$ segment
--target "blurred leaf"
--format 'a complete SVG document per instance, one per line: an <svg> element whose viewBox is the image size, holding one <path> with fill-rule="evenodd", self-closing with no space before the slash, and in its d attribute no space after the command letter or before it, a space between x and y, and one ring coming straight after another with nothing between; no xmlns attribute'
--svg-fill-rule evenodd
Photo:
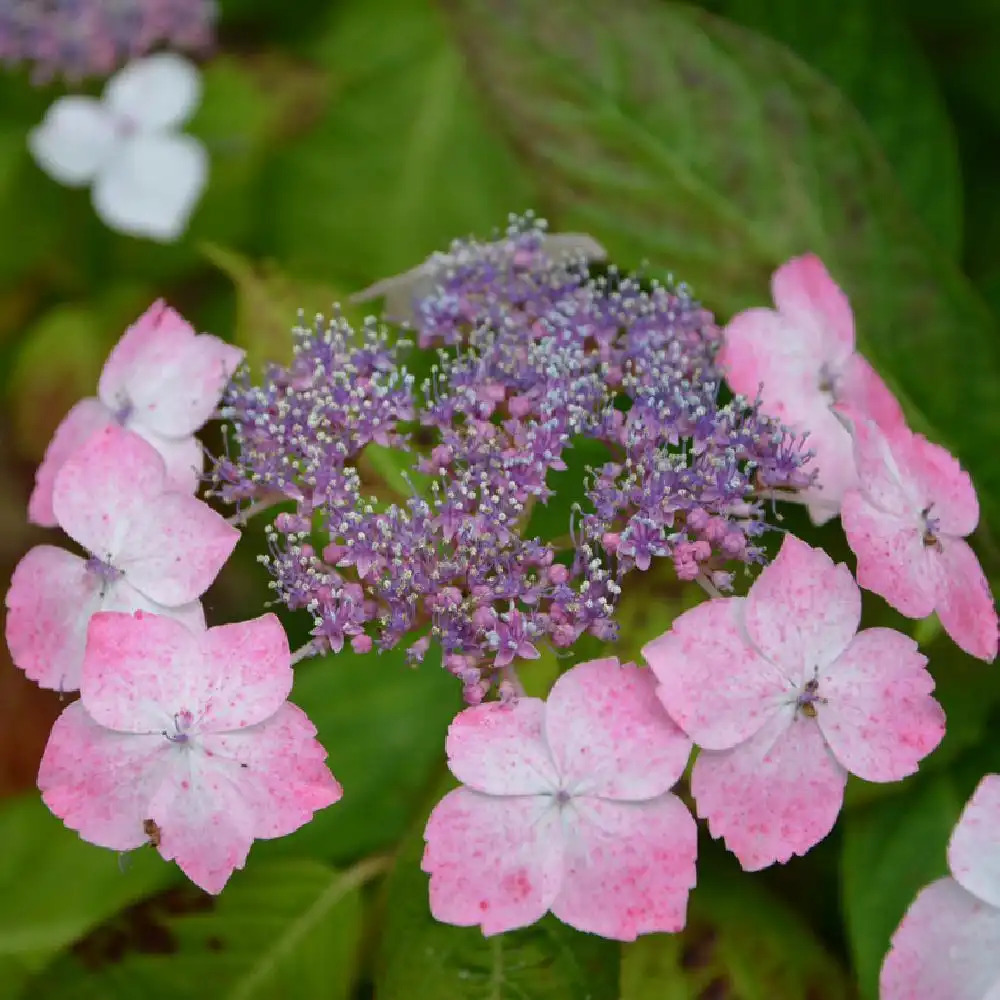
<svg viewBox="0 0 1000 1000"><path fill-rule="evenodd" d="M428 877L419 869L423 844L422 825L409 836L387 885L385 927L382 939L375 995L381 1000L600 1000L619 1000L619 946L614 942L573 930L549 915L529 928L485 938L478 928L461 928L436 922L429 912Z"/></svg>
<svg viewBox="0 0 1000 1000"><path fill-rule="evenodd" d="M877 979L892 934L919 889L947 872L945 848L969 789L959 788L951 774L939 774L910 782L908 794L895 796L845 814L841 820L844 836L841 863L842 906L854 965L864 998L877 999Z"/></svg>
<svg viewBox="0 0 1000 1000"><path fill-rule="evenodd" d="M288 860L252 864L249 870L237 873L217 899L188 886L134 907L78 945L30 984L24 996L33 1000L71 996L76 1000L175 1000L180 997L212 997L221 1000L243 1000L303 997L349 1000L360 933L360 886L379 870L371 861L342 873L310 860Z"/></svg>
<svg viewBox="0 0 1000 1000"><path fill-rule="evenodd" d="M703 6L782 42L831 80L859 110L878 139L910 205L931 234L952 254L957 255L961 247L962 190L957 145L947 111L926 59L910 33L898 8L892 3L873 4L870 0L811 0L806 14L800 0L708 0Z"/></svg>
<svg viewBox="0 0 1000 1000"><path fill-rule="evenodd" d="M339 803L318 813L312 822L290 837L256 844L252 859L277 854L305 854L341 863L393 845L410 823L431 779L445 765L444 740L448 724L461 707L460 683L440 667L440 657L430 657L416 670L403 665L403 651L359 656L346 649L342 653L307 662L299 667L291 700L309 714L329 755L329 766L343 786L345 795Z"/></svg>
<svg viewBox="0 0 1000 1000"><path fill-rule="evenodd" d="M151 851L130 852L121 865L116 853L85 843L47 810L36 792L10 799L0 804L0 956L0 984L11 982L16 974L37 970L52 956L125 905L177 879L177 870Z"/></svg>
<svg viewBox="0 0 1000 1000"><path fill-rule="evenodd" d="M510 154L487 128L464 76L461 56L454 49L430 0L346 0L338 5L326 35L318 43L313 55L334 77L334 98L322 123L305 139L283 146L271 174L269 203L260 209L273 224L273 248L292 273L351 281L359 287L377 278L408 269L457 236L473 230L483 232L503 223L509 211L531 207L532 191Z"/></svg>
<svg viewBox="0 0 1000 1000"><path fill-rule="evenodd" d="M815 937L800 917L734 864L719 865L714 858L699 858L698 883L690 898L687 926L681 933L648 935L623 946L620 1000L701 1000L709 997L730 1000L846 1000L853 995L844 971Z"/></svg>
<svg viewBox="0 0 1000 1000"><path fill-rule="evenodd" d="M681 5L650 0L621 0L610 19L601 0L447 0L447 8L483 92L544 193L546 210L557 229L592 231L622 264L634 265L645 257L694 283L709 304L723 314L766 300L769 274L784 259L809 249L821 254L853 299L863 349L919 414L955 449L978 479L985 509L1000 522L1000 458L982 444L1000 437L1000 342L988 311L967 282L918 225L870 130L838 91L781 45L745 29Z"/></svg>

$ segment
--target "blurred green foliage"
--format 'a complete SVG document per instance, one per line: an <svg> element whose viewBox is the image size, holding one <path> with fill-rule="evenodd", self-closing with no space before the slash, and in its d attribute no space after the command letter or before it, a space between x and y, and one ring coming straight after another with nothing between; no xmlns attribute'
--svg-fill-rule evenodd
<svg viewBox="0 0 1000 1000"><path fill-rule="evenodd" d="M64 411L91 388L107 349L153 297L165 296L199 324L246 347L254 364L289 356L288 327L369 282L412 266L453 237L503 226L508 213L534 208L558 229L585 229L607 245L615 262L685 279L719 316L768 300L768 275L785 257L816 250L852 297L862 346L903 399L912 422L955 449L978 482L985 517L976 541L992 578L1000 579L994 535L1000 522L1000 252L1000 202L995 167L1000 135L1000 6L988 0L811 0L708 0L692 5L640 0L222 0L218 54L205 65L205 100L192 127L212 153L212 180L183 240L163 247L103 229L84 192L62 189L37 170L24 139L62 87L33 88L20 72L0 77L0 449L5 487L26 501L33 467ZM998 720L996 681L942 637L919 625L949 719L948 739L917 776L889 787L851 782L839 833L781 870L746 876L706 843L687 931L622 947L574 932L550 918L531 929L494 938L432 922L420 862L422 821L445 780L444 730L459 705L457 685L431 660L414 672L397 656L343 654L300 666L293 698L313 717L346 797L292 837L258 845L218 902L191 889L149 849L119 861L64 829L30 791L0 804L0 998L209 996L531 1000L780 1000L877 996L877 973L892 931L918 888L945 870L944 847L959 810L981 773L1000 766L989 737ZM689 594L653 579L625 598L621 655L630 659L682 609ZM220 583L211 609L215 621L258 614L268 595L249 558ZM557 496L533 512L532 531L557 537L593 456L579 451L552 483ZM562 662L548 655L524 672L529 691L543 693ZM369 459L396 489L408 464L375 449ZM15 520L3 523L6 550L18 554L38 539ZM790 514L786 524L839 553L836 525L816 532ZM912 627L872 600L865 623Z"/></svg>

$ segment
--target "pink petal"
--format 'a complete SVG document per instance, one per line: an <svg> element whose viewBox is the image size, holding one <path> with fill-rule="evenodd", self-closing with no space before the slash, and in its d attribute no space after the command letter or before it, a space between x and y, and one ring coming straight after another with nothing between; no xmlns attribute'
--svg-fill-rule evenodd
<svg viewBox="0 0 1000 1000"><path fill-rule="evenodd" d="M80 401L72 408L57 428L41 462L35 474L35 486L28 502L28 521L46 527L55 527L58 523L52 505L53 488L56 475L63 464L88 438L111 422L112 418L109 412L97 398L89 398Z"/></svg>
<svg viewBox="0 0 1000 1000"><path fill-rule="evenodd" d="M983 571L971 547L962 539L941 539L941 550L930 549L930 555L938 564L938 593L936 609L943 628L959 647L971 655L991 663L996 658L998 650L998 622L995 604Z"/></svg>
<svg viewBox="0 0 1000 1000"><path fill-rule="evenodd" d="M742 611L748 637L766 657L783 667L788 676L796 681L809 679L817 667L821 669L831 662L845 649L857 630L861 612L860 592L847 566L834 563L827 554L787 534L775 560L763 570L748 592Z"/></svg>
<svg viewBox="0 0 1000 1000"><path fill-rule="evenodd" d="M797 687L780 669L765 659L747 640L742 620L743 598L709 600L685 612L674 621L670 630L643 647L642 652L658 680L657 694L670 715L697 745L715 750L729 749L743 742L759 730L770 717L778 701L796 698Z"/></svg>
<svg viewBox="0 0 1000 1000"><path fill-rule="evenodd" d="M203 706L201 730L205 732L218 732L243 728L269 719L286 701L291 690L293 679L287 636L277 616L269 613L252 620L211 628L202 637L202 650L213 679Z"/></svg>
<svg viewBox="0 0 1000 1000"><path fill-rule="evenodd" d="M880 977L880 1000L997 1000L1000 995L1000 911L976 899L949 877L930 884L919 893L894 934L891 948L883 964Z"/></svg>
<svg viewBox="0 0 1000 1000"><path fill-rule="evenodd" d="M858 479L850 434L829 406L825 399L820 399L806 411L787 414L785 421L795 432L808 432L806 446L815 453L809 467L819 472L816 480L803 494L802 499L807 503L813 523L822 524L836 515L846 491L857 486Z"/></svg>
<svg viewBox="0 0 1000 1000"><path fill-rule="evenodd" d="M819 676L818 694L827 701L816 705L817 722L834 756L847 770L869 781L895 781L915 772L919 762L939 744L945 732L945 715L931 694L935 683L925 667L927 661L911 638L888 628L872 628L859 633L840 657Z"/></svg>
<svg viewBox="0 0 1000 1000"><path fill-rule="evenodd" d="M816 721L789 707L750 740L731 750L718 752L703 750L694 764L690 786L697 803L698 815L708 820L711 836L724 838L727 848L735 854L745 870L757 870L806 852L826 836L833 827L841 807L846 773L829 752Z"/></svg>
<svg viewBox="0 0 1000 1000"><path fill-rule="evenodd" d="M671 793L643 802L615 802L588 796L575 798L569 808L573 834L567 838L564 882L551 910L562 921L582 931L617 940L632 941L641 933L676 932L685 926L688 895L696 880L697 825L685 805Z"/></svg>
<svg viewBox="0 0 1000 1000"><path fill-rule="evenodd" d="M871 505L885 514L893 514L903 520L911 520L916 524L921 508L921 498L906 471L897 462L897 457L904 457L910 435L905 427L894 432L890 439L871 419L842 407L837 414L845 420L852 438L860 490Z"/></svg>
<svg viewBox="0 0 1000 1000"><path fill-rule="evenodd" d="M67 692L79 688L88 623L98 610L131 611L138 609L169 615L194 628L204 628L203 610L197 601L169 611L150 601L122 580L107 586L102 597L100 580L87 570L84 560L64 550L49 546L38 546L28 552L15 569L6 601L8 609L6 624L7 641L14 662L41 686Z"/></svg>
<svg viewBox="0 0 1000 1000"><path fill-rule="evenodd" d="M187 759L188 755L173 746L166 777L149 805L149 817L155 821L160 831L159 853L167 860L173 860L193 882L209 893L219 893L235 869L243 867L254 837L254 818L250 805L243 800L239 791L229 779L228 768L214 765L203 756L195 763Z"/></svg>
<svg viewBox="0 0 1000 1000"><path fill-rule="evenodd" d="M857 558L857 581L860 586L885 598L888 603L909 617L924 618L934 610L939 588L939 571L923 542L919 527L911 521L877 508L860 491L850 491L844 498L841 511L841 521L849 545Z"/></svg>
<svg viewBox="0 0 1000 1000"><path fill-rule="evenodd" d="M979 504L970 476L962 468L957 459L941 446L928 441L920 434L901 439L908 445L902 450L904 458L900 464L902 469L913 481L913 490L919 501L921 510L930 507L932 516L938 521L940 533L965 537L975 529L979 520Z"/></svg>
<svg viewBox="0 0 1000 1000"><path fill-rule="evenodd" d="M670 789L680 777L690 756L691 742L672 721L657 698L653 674L632 664L621 666L615 657L580 663L557 679L546 702L545 732L564 789L572 794L598 795L614 799L638 800L658 797Z"/></svg>
<svg viewBox="0 0 1000 1000"><path fill-rule="evenodd" d="M111 424L92 436L65 461L55 478L53 493L53 508L59 524L72 538L101 559L117 553L121 539L132 523L142 521L149 503L163 492L165 472L162 460L152 447L136 435Z"/></svg>
<svg viewBox="0 0 1000 1000"><path fill-rule="evenodd" d="M143 517L133 519L122 533L122 539L115 556L115 565L123 571L131 584L152 599L168 606L183 604L200 597L211 584L228 558L239 538L239 531L203 501L191 496L171 492L147 499Z"/></svg>
<svg viewBox="0 0 1000 1000"><path fill-rule="evenodd" d="M990 774L983 777L966 806L953 832L948 849L949 867L956 880L965 890L994 907L1000 907L1000 843L996 834L1000 826L1000 775Z"/></svg>
<svg viewBox="0 0 1000 1000"><path fill-rule="evenodd" d="M465 709L456 716L449 728L446 745L449 768L460 781L478 791L494 795L513 795L551 793L559 788L559 778L543 732L546 707L542 699L523 697L510 704L489 703Z"/></svg>
<svg viewBox="0 0 1000 1000"><path fill-rule="evenodd" d="M847 297L831 277L821 260L815 254L806 254L789 260L773 274L771 284L772 296L779 312L787 321L814 338L825 358L836 364L842 363L854 349L855 339L853 315Z"/></svg>
<svg viewBox="0 0 1000 1000"><path fill-rule="evenodd" d="M139 435L156 449L164 461L166 468L165 489L188 494L196 493L204 469L205 453L199 440L193 436L178 438L167 438L157 434L140 423L128 423L128 428Z"/></svg>
<svg viewBox="0 0 1000 1000"><path fill-rule="evenodd" d="M891 434L901 431L905 426L905 417L898 401L875 370L863 356L856 353L848 361L843 369L837 393L839 403L858 413L875 421L884 432Z"/></svg>
<svg viewBox="0 0 1000 1000"><path fill-rule="evenodd" d="M233 785L254 817L253 835L258 838L273 838L287 835L309 822L315 812L337 802L344 792L325 764L326 751L315 738L317 731L303 711L289 703L285 703L265 721L236 732L206 734L198 737L198 747L214 758L213 762Z"/></svg>
<svg viewBox="0 0 1000 1000"><path fill-rule="evenodd" d="M430 910L437 921L463 926L479 925L486 936L532 924L543 916L554 903L563 880L564 840L559 812L551 796L489 796L462 787L449 792L431 813L425 832L426 845L421 868L430 875Z"/></svg>
<svg viewBox="0 0 1000 1000"><path fill-rule="evenodd" d="M210 335L196 335L194 329L177 312L158 300L127 331L108 359L99 382L99 396L114 411L131 406L134 421L166 438L182 438L194 433L210 418L230 377L242 359L244 352Z"/></svg>
<svg viewBox="0 0 1000 1000"><path fill-rule="evenodd" d="M44 801L51 811L88 842L117 850L128 850L139 846L149 839L143 828L144 820L151 818L150 804L166 773L172 747L161 735L126 735L103 728L88 715L82 702L77 701L65 709L53 726L39 769L38 784Z"/></svg>

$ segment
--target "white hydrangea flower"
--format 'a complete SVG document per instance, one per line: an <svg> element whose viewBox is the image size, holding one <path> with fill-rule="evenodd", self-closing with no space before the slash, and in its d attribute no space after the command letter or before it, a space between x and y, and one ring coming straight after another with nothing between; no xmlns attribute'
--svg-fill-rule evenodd
<svg viewBox="0 0 1000 1000"><path fill-rule="evenodd" d="M201 98L201 78L196 66L175 53L164 52L131 62L108 81L101 99L76 95L59 98L28 136L29 150L43 170L60 183L73 187L92 186L92 199L97 214L107 226L121 232L165 242L175 241L183 232L208 178L208 154L200 141L177 130L191 117Z"/></svg>

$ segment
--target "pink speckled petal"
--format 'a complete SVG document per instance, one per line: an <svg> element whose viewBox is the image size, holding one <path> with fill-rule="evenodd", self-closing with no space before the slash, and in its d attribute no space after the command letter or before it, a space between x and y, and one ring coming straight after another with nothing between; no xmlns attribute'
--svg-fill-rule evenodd
<svg viewBox="0 0 1000 1000"><path fill-rule="evenodd" d="M749 738L763 726L782 699L794 698L799 688L779 668L764 658L748 640L742 622L743 598L724 598L705 602L685 612L674 621L670 630L644 646L642 652L658 680L657 694L670 715L698 746L716 750L731 748Z"/></svg>
<svg viewBox="0 0 1000 1000"><path fill-rule="evenodd" d="M617 802L586 796L575 798L568 807L565 876L561 891L552 905L552 912L562 921L582 931L617 940L632 941L638 934L679 931L685 926L688 895L696 880L697 825L685 805L671 793L643 802Z"/></svg>
<svg viewBox="0 0 1000 1000"><path fill-rule="evenodd" d="M848 428L853 441L854 455L858 476L858 488L870 504L883 513L896 516L902 520L917 523L922 505L922 499L912 479L896 459L905 459L912 435L904 426L890 433L885 432L866 416L844 407L839 407L837 413Z"/></svg>
<svg viewBox="0 0 1000 1000"><path fill-rule="evenodd" d="M929 550L938 565L938 593L936 609L943 628L958 646L971 655L988 662L996 658L998 650L998 623L995 603L981 566L972 549L963 539L941 539L941 550Z"/></svg>
<svg viewBox="0 0 1000 1000"><path fill-rule="evenodd" d="M164 487L165 469L162 459L151 446L137 435L112 424L94 434L65 461L55 478L53 492L53 509L59 525L79 544L102 559L117 555L123 540L134 523L141 523L151 501L160 495Z"/></svg>
<svg viewBox="0 0 1000 1000"><path fill-rule="evenodd" d="M269 613L252 620L211 628L205 633L202 644L203 654L212 674L207 700L202 705L200 729L204 732L221 732L242 728L262 722L274 714L287 699L292 687L293 679L287 636L277 616Z"/></svg>
<svg viewBox="0 0 1000 1000"><path fill-rule="evenodd" d="M156 449L164 461L166 468L165 489L189 494L196 493L204 468L205 454L200 441L193 436L178 438L167 438L155 433L140 423L129 423L128 428L139 435Z"/></svg>
<svg viewBox="0 0 1000 1000"><path fill-rule="evenodd" d="M533 924L551 908L563 881L564 843L560 814L552 796L490 796L460 787L448 793L431 813L424 833L426 844L421 867L430 877L430 910L437 921L463 926L479 925L486 936Z"/></svg>
<svg viewBox="0 0 1000 1000"><path fill-rule="evenodd" d="M173 747L160 735L138 736L114 732L100 726L86 712L82 702L77 701L66 708L54 724L39 768L38 785L48 808L84 839L100 846L120 850L134 849L148 840L142 822L151 817L149 807L155 793L165 779Z"/></svg>
<svg viewBox="0 0 1000 1000"><path fill-rule="evenodd" d="M54 527L58 524L52 504L52 499L55 477L65 461L91 436L111 423L113 417L97 398L87 398L77 403L69 412L57 428L35 475L35 485L28 502L28 521L46 527Z"/></svg>
<svg viewBox="0 0 1000 1000"><path fill-rule="evenodd" d="M1000 907L1000 840L997 835L1000 828L1000 775L990 774L983 777L964 809L951 837L948 849L949 866L954 877L965 890L994 907Z"/></svg>
<svg viewBox="0 0 1000 1000"><path fill-rule="evenodd" d="M819 676L818 694L827 701L816 705L819 726L834 756L848 771L868 781L895 781L915 772L919 762L939 744L945 732L945 713L931 695L935 683L926 669L926 660L912 638L887 628L872 628L857 634L845 652Z"/></svg>
<svg viewBox="0 0 1000 1000"><path fill-rule="evenodd" d="M203 501L191 496L170 492L147 500L144 516L133 521L119 544L115 562L132 585L152 599L167 606L183 604L200 597L211 584L228 558L239 538L239 531Z"/></svg>
<svg viewBox="0 0 1000 1000"><path fill-rule="evenodd" d="M940 569L930 551L923 543L920 529L912 522L884 512L871 504L860 491L849 491L842 504L841 520L848 544L857 557L857 581L860 586L881 596L891 605L909 617L922 618L932 613L938 600Z"/></svg>
<svg viewBox="0 0 1000 1000"><path fill-rule="evenodd" d="M654 675L631 664L621 666L615 657L580 663L559 677L548 696L545 723L547 740L565 789L572 794L598 795L613 799L638 800L658 797L670 789L680 777L690 756L691 742L667 714L656 695Z"/></svg>
<svg viewBox="0 0 1000 1000"><path fill-rule="evenodd" d="M81 684L81 698L89 713L100 725L126 733L160 733L174 730L174 714L183 711L191 712L197 726L216 682L213 664L207 660L204 649L206 632L195 631L171 618L139 611L134 614L102 612L93 616L88 629Z"/></svg>
<svg viewBox="0 0 1000 1000"><path fill-rule="evenodd" d="M198 737L199 747L213 755L216 764L236 789L254 817L254 837L271 838L288 835L310 821L316 811L337 802L344 792L325 764L326 751L316 739L316 729L302 710L286 702L265 721L236 732L207 734Z"/></svg>
<svg viewBox="0 0 1000 1000"><path fill-rule="evenodd" d="M750 639L765 656L782 666L788 675L797 682L810 679L817 667L821 669L831 662L845 649L857 630L861 613L860 592L847 566L834 563L827 553L787 534L775 560L763 570L748 592L743 609L746 631Z"/></svg>
<svg viewBox="0 0 1000 1000"><path fill-rule="evenodd" d="M852 411L874 420L883 431L892 435L905 428L905 416L898 401L869 362L861 354L853 354L844 367L837 392L838 402Z"/></svg>
<svg viewBox="0 0 1000 1000"><path fill-rule="evenodd" d="M901 468L912 480L914 493L918 498L922 509L929 507L932 515L938 522L939 531L944 534L965 537L975 529L979 520L979 508L978 499L970 477L962 468L957 459L941 446L929 441L921 435L911 435L908 440L900 464Z"/></svg>
<svg viewBox="0 0 1000 1000"><path fill-rule="evenodd" d="M880 977L880 1000L998 1000L1000 996L1000 911L971 895L950 878L942 878L921 890L894 934L891 948L883 964Z"/></svg>
<svg viewBox="0 0 1000 1000"><path fill-rule="evenodd" d="M446 744L449 766L453 774L472 789L494 795L538 794L555 791L559 786L559 778L544 735L545 704L541 699L522 697L511 704L489 703L465 709L456 716L449 728Z"/></svg>
<svg viewBox="0 0 1000 1000"><path fill-rule="evenodd" d="M221 891L234 870L243 867L253 841L255 819L250 805L241 797L239 789L229 780L230 763L221 763L193 748L191 753L178 752L175 748L166 777L149 805L149 817L155 821L160 831L159 853L167 860L173 860L192 881L207 892L215 894Z"/></svg>
<svg viewBox="0 0 1000 1000"><path fill-rule="evenodd" d="M830 833L841 807L847 772L833 758L814 719L809 718L789 707L754 737L734 749L720 752L702 751L694 765L690 784L701 817L707 819L712 836L723 838L745 870L757 870L805 853Z"/></svg>
<svg viewBox="0 0 1000 1000"><path fill-rule="evenodd" d="M807 433L806 446L815 453L807 468L819 472L816 480L802 495L814 523L821 524L837 514L845 492L857 485L858 480L850 434L823 398L818 400L808 411L793 415L789 423L794 430Z"/></svg>
<svg viewBox="0 0 1000 1000"><path fill-rule="evenodd" d="M844 363L854 349L855 337L853 316L847 296L833 280L823 263L815 254L805 254L787 261L772 275L771 290L776 307L784 319L814 339L824 359L838 366Z"/></svg>
<svg viewBox="0 0 1000 1000"><path fill-rule="evenodd" d="M196 335L194 329L174 310L158 300L129 328L108 359L100 380L99 395L107 406L116 411L129 405L132 410L132 420L165 437L181 438L192 434L208 420L218 403L226 384L245 353L211 335Z"/></svg>

